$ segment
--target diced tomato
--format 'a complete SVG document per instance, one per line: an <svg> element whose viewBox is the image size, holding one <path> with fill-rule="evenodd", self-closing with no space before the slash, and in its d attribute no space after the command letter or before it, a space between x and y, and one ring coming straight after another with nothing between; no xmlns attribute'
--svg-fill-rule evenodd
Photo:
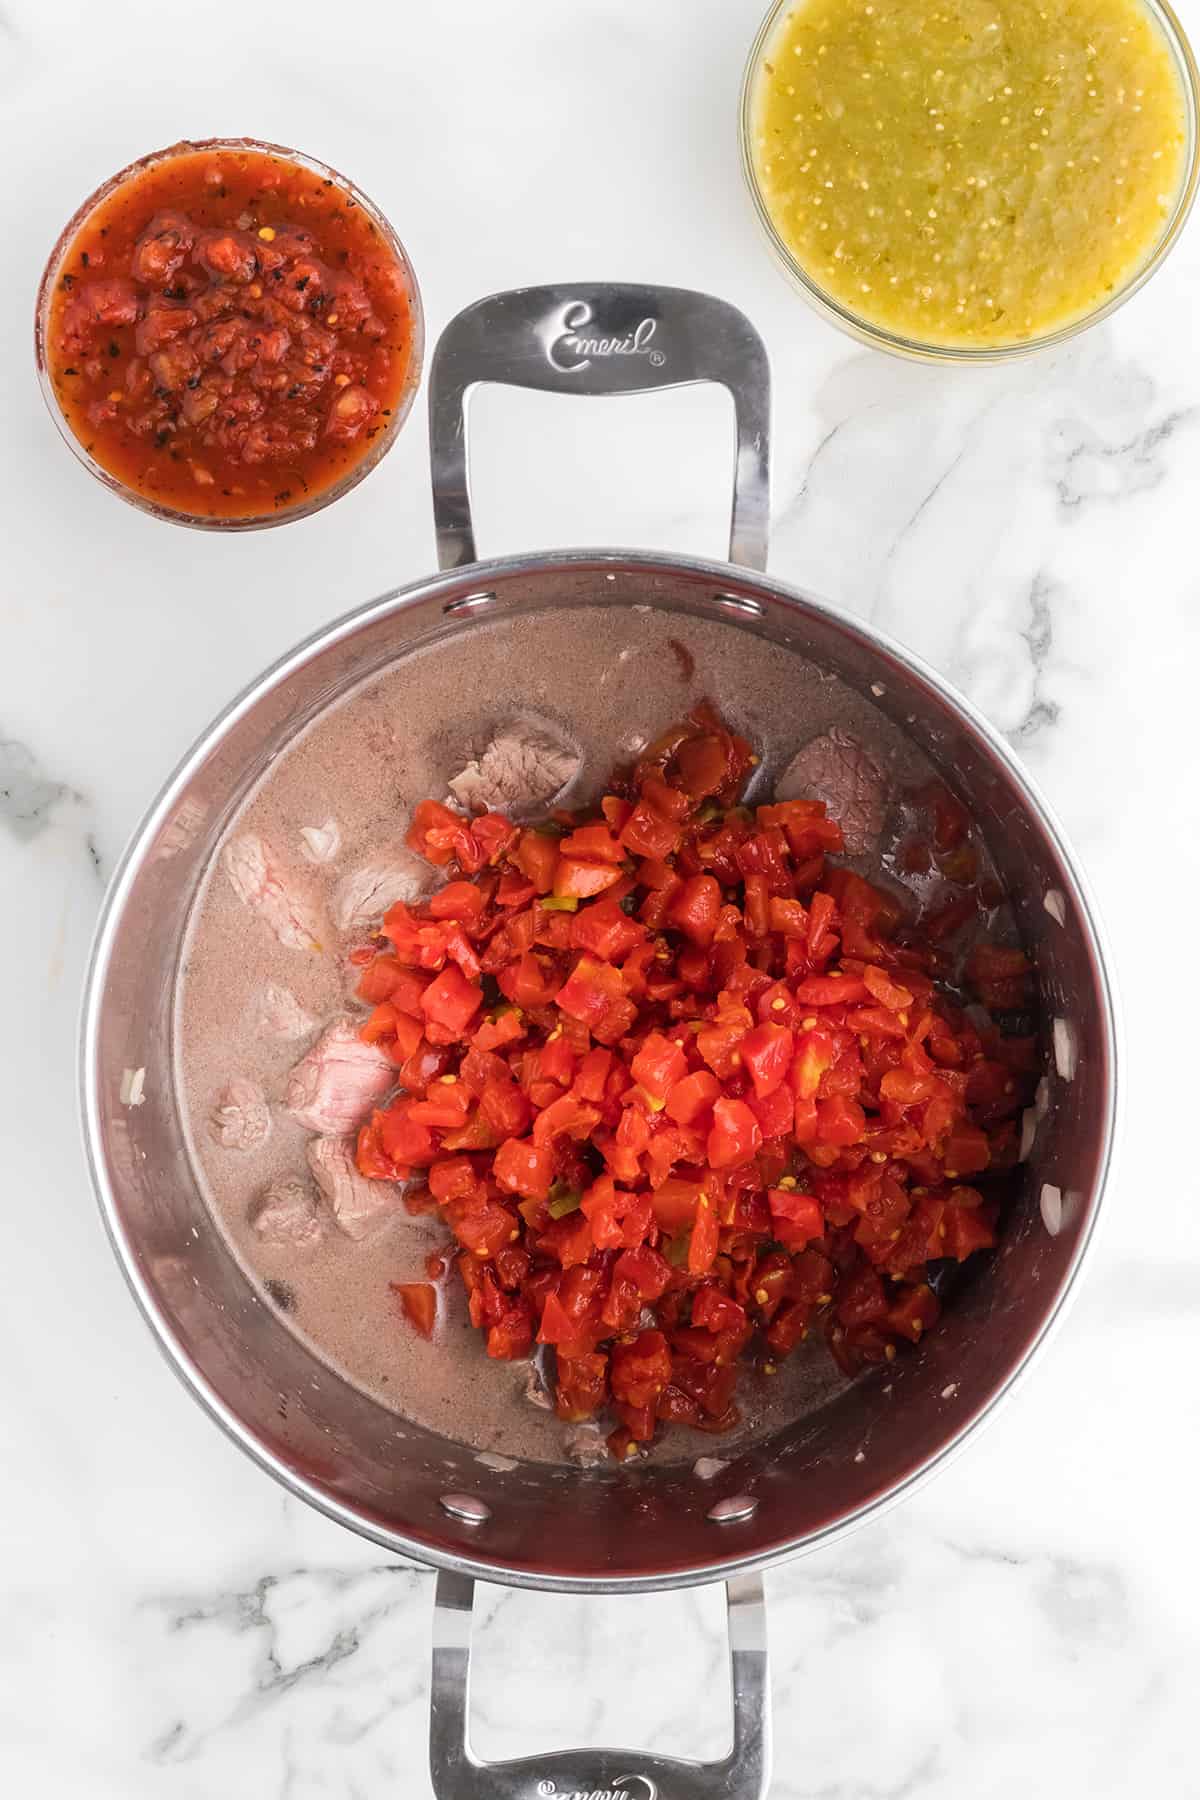
<svg viewBox="0 0 1200 1800"><path fill-rule="evenodd" d="M581 859L587 861L620 864L626 854L607 824L593 823L579 827L572 833L561 840L560 851L564 857Z"/></svg>
<svg viewBox="0 0 1200 1800"><path fill-rule="evenodd" d="M471 1110L473 1098L468 1088L454 1076L443 1076L429 1085L423 1098L413 1095L406 1104L409 1118L424 1125L443 1130L456 1130L464 1125Z"/></svg>
<svg viewBox="0 0 1200 1800"><path fill-rule="evenodd" d="M559 853L557 839L531 830L524 830L520 834L514 855L517 866L533 885L538 894L547 894L551 892Z"/></svg>
<svg viewBox="0 0 1200 1800"><path fill-rule="evenodd" d="M848 1327L876 1323L888 1316L888 1304L881 1278L873 1269L865 1267L859 1269L841 1288L836 1307L836 1315L841 1324Z"/></svg>
<svg viewBox="0 0 1200 1800"><path fill-rule="evenodd" d="M560 855L555 872L553 892L556 897L569 898L588 898L599 894L620 880L620 869L610 863L585 861Z"/></svg>
<svg viewBox="0 0 1200 1800"><path fill-rule="evenodd" d="M944 1227L943 1254L960 1261L979 1250L992 1248L997 1240L989 1213L981 1207L962 1204L949 1204L944 1212Z"/></svg>
<svg viewBox="0 0 1200 1800"><path fill-rule="evenodd" d="M625 980L621 970L583 954L557 996L557 1004L561 1010L585 1024L602 1043L613 1043L626 1032L636 1016L636 1006L626 998Z"/></svg>
<svg viewBox="0 0 1200 1800"><path fill-rule="evenodd" d="M711 875L699 874L686 879L672 897L666 916L667 923L676 927L695 945L706 948L713 940L722 903L720 883Z"/></svg>
<svg viewBox="0 0 1200 1800"><path fill-rule="evenodd" d="M430 1190L440 1203L479 1192L479 1180L470 1158L464 1154L439 1159L430 1166L428 1176Z"/></svg>
<svg viewBox="0 0 1200 1800"><path fill-rule="evenodd" d="M603 1353L592 1352L561 1361L558 1368L555 1409L558 1417L568 1423L592 1419L605 1403L607 1396L608 1355Z"/></svg>
<svg viewBox="0 0 1200 1800"><path fill-rule="evenodd" d="M692 1319L695 1326L713 1333L740 1332L747 1327L747 1315L744 1307L714 1283L707 1283L698 1290L692 1303Z"/></svg>
<svg viewBox="0 0 1200 1800"><path fill-rule="evenodd" d="M873 965L867 965L863 971L863 981L870 995L882 1006L892 1011L901 1012L914 1004L914 995L910 989L890 979L883 970Z"/></svg>
<svg viewBox="0 0 1200 1800"><path fill-rule="evenodd" d="M527 1356L535 1334L557 1352L557 1411L568 1421L615 1414L614 1455L636 1450L664 1420L720 1433L736 1423L736 1364L755 1329L773 1358L786 1356L818 1326L847 1374L902 1353L937 1323L929 1263L967 1257L996 1243L999 1202L964 1182L1016 1162L1018 1113L1032 1098L1040 1040L1007 1038L975 1012L968 1019L940 980L951 965L930 922L907 918L896 896L837 863L842 833L817 800L697 812L709 793L728 806L749 766L749 748L703 708L648 749L630 778L629 798L605 795L598 820L556 812L555 832L518 831L499 814L473 820L433 803L413 826L424 852L462 872L425 906L394 905L384 920L392 951L354 953L360 994L374 1009L359 1030L396 1060L400 1096L359 1131L357 1166L374 1180L429 1173L405 1191L413 1210L439 1209L455 1238L471 1316L494 1358ZM967 979L993 1012L1029 1011L1034 985L1022 951L985 943L970 954ZM934 846L941 873L967 881L971 913L1003 899L979 864L968 826L955 842ZM507 1003L479 1017L492 980Z"/></svg>
<svg viewBox="0 0 1200 1800"><path fill-rule="evenodd" d="M526 1034L526 1025L518 1008L511 1006L501 1010L495 1018L488 1017L477 1029L471 1039L472 1046L480 1051L497 1050L518 1040Z"/></svg>
<svg viewBox="0 0 1200 1800"><path fill-rule="evenodd" d="M520 1360L528 1355L534 1340L534 1321L531 1306L523 1295L514 1295L507 1299L494 1323L489 1326L486 1339L486 1352L489 1358L500 1360Z"/></svg>
<svg viewBox="0 0 1200 1800"><path fill-rule="evenodd" d="M479 1099L480 1111L499 1139L520 1137L528 1130L532 1117L532 1109L526 1097L516 1083L506 1073L489 1076L485 1081Z"/></svg>
<svg viewBox="0 0 1200 1800"><path fill-rule="evenodd" d="M415 1017L420 1017L420 999L429 978L404 965L394 955L378 954L364 968L355 991L359 998L373 1005L389 1001L399 1011Z"/></svg>
<svg viewBox="0 0 1200 1800"><path fill-rule="evenodd" d="M722 1093L721 1084L709 1070L701 1070L684 1076L672 1085L667 1096L665 1109L667 1116L679 1124L695 1125L707 1122L714 1102Z"/></svg>
<svg viewBox="0 0 1200 1800"><path fill-rule="evenodd" d="M777 1358L785 1358L807 1336L813 1309L811 1302L800 1299L789 1299L784 1301L769 1324L766 1333L766 1341L771 1354Z"/></svg>
<svg viewBox="0 0 1200 1800"><path fill-rule="evenodd" d="M586 1140L599 1123L601 1116L599 1109L580 1100L572 1093L553 1101L542 1109L534 1121L533 1135L535 1143L549 1145L562 1134L579 1141Z"/></svg>
<svg viewBox="0 0 1200 1800"><path fill-rule="evenodd" d="M794 990L796 1002L802 1006L817 1006L848 1005L863 1001L867 997L868 991L863 980L852 977L833 974L826 976L811 976L800 982Z"/></svg>
<svg viewBox="0 0 1200 1800"><path fill-rule="evenodd" d="M827 1031L815 1028L801 1032L796 1039L796 1056L793 1064L791 1081L798 1100L813 1100L818 1093L822 1078L833 1065L836 1053L835 1042Z"/></svg>
<svg viewBox="0 0 1200 1800"><path fill-rule="evenodd" d="M761 1098L752 1092L746 1095L746 1102L758 1122L764 1140L779 1139L792 1134L794 1129L794 1103L790 1088L785 1086L777 1088Z"/></svg>
<svg viewBox="0 0 1200 1800"><path fill-rule="evenodd" d="M409 847L437 866L446 866L456 854L456 841L465 828L466 822L462 816L434 800L421 801L415 809L406 841Z"/></svg>
<svg viewBox="0 0 1200 1800"><path fill-rule="evenodd" d="M709 1163L715 1169L723 1169L748 1161L760 1148L762 1141L761 1129L752 1111L743 1101L724 1097L714 1102L712 1126L708 1135L707 1150Z"/></svg>
<svg viewBox="0 0 1200 1800"><path fill-rule="evenodd" d="M482 991L478 984L468 980L456 965L447 965L422 994L420 1004L426 1020L442 1027L456 1035L461 1035L482 1004Z"/></svg>
<svg viewBox="0 0 1200 1800"><path fill-rule="evenodd" d="M410 1118L409 1102L402 1100L375 1117L380 1147L395 1169L426 1166L433 1161L435 1154L435 1141L429 1127Z"/></svg>
<svg viewBox="0 0 1200 1800"><path fill-rule="evenodd" d="M686 1057L678 1042L658 1032L650 1032L631 1062L630 1067L635 1080L654 1103L663 1103L675 1085L681 1081L687 1070Z"/></svg>
<svg viewBox="0 0 1200 1800"><path fill-rule="evenodd" d="M707 1177L698 1198L696 1215L688 1245L687 1266L690 1275L705 1275L712 1269L719 1246L720 1225L717 1196L708 1190Z"/></svg>
<svg viewBox="0 0 1200 1800"><path fill-rule="evenodd" d="M577 1058L571 1042L564 1030L560 1029L551 1034L532 1058L538 1083L551 1083L560 1088L566 1088L574 1080L577 1064Z"/></svg>
<svg viewBox="0 0 1200 1800"><path fill-rule="evenodd" d="M493 1173L497 1184L507 1192L518 1193L527 1198L543 1200L547 1197L554 1178L554 1159L550 1148L530 1141L509 1138L497 1148L493 1163Z"/></svg>
<svg viewBox="0 0 1200 1800"><path fill-rule="evenodd" d="M572 945L603 961L620 962L642 943L646 936L646 929L641 923L628 916L618 902L610 897L605 896L580 908L570 921L570 940Z"/></svg>
<svg viewBox="0 0 1200 1800"><path fill-rule="evenodd" d="M429 902L429 913L433 918L454 920L467 924L477 924L483 909L485 899L480 889L475 883L468 881L456 881L448 884L432 896Z"/></svg>
<svg viewBox="0 0 1200 1800"><path fill-rule="evenodd" d="M398 1066L403 1063L416 1052L422 1040L422 1026L417 1020L398 1010L393 1001L377 1005L367 1020L360 1028L359 1035L364 1042L377 1044L384 1049Z"/></svg>
<svg viewBox="0 0 1200 1800"><path fill-rule="evenodd" d="M682 837L682 831L678 823L662 816L644 800L637 803L621 831L619 841L624 850L636 856L658 858L664 858L676 852Z"/></svg>
<svg viewBox="0 0 1200 1800"><path fill-rule="evenodd" d="M445 1204L444 1211L447 1222L459 1243L475 1255L490 1260L520 1236L515 1215L505 1206L494 1200L468 1195Z"/></svg>
<svg viewBox="0 0 1200 1800"><path fill-rule="evenodd" d="M578 1323L567 1315L555 1292L551 1292L546 1298L542 1311L537 1342L548 1344L569 1344L578 1337L579 1330Z"/></svg>
<svg viewBox="0 0 1200 1800"><path fill-rule="evenodd" d="M784 1025L761 1022L744 1036L740 1045L742 1062L752 1080L756 1094L761 1098L771 1093L783 1083L787 1076L793 1059L794 1033Z"/></svg>
<svg viewBox="0 0 1200 1800"><path fill-rule="evenodd" d="M751 1022L744 1009L740 1009L738 1016L729 1016L701 1029L696 1036L696 1049L715 1075L722 1080L728 1080L740 1065L740 1045Z"/></svg>
<svg viewBox="0 0 1200 1800"><path fill-rule="evenodd" d="M823 1236L825 1227L823 1214L818 1201L811 1195L791 1189L772 1188L766 1193L775 1236L790 1249L799 1249L812 1239Z"/></svg>
<svg viewBox="0 0 1200 1800"><path fill-rule="evenodd" d="M887 1312L886 1321L888 1328L906 1337L915 1343L936 1323L940 1311L938 1300L927 1284L922 1283L902 1290Z"/></svg>
<svg viewBox="0 0 1200 1800"><path fill-rule="evenodd" d="M399 1299L406 1317L420 1335L428 1339L432 1337L437 1311L437 1296L435 1288L430 1283L389 1283L390 1289Z"/></svg>
<svg viewBox="0 0 1200 1800"><path fill-rule="evenodd" d="M383 1149L380 1130L381 1113L376 1112L368 1123L361 1127L357 1137L355 1162L359 1173L370 1179L394 1180L398 1176L391 1158Z"/></svg>
<svg viewBox="0 0 1200 1800"><path fill-rule="evenodd" d="M987 1135L978 1127L962 1122L956 1124L944 1141L942 1152L945 1175L948 1180L985 1171L990 1166L991 1154Z"/></svg>
<svg viewBox="0 0 1200 1800"><path fill-rule="evenodd" d="M653 1406L671 1377L671 1354L666 1338L660 1330L645 1330L629 1343L618 1342L612 1351L610 1379L613 1397L631 1407Z"/></svg>

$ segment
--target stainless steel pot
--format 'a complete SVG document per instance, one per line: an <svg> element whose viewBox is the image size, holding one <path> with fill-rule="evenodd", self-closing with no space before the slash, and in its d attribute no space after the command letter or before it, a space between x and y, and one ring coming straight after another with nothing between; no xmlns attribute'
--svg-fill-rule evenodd
<svg viewBox="0 0 1200 1800"><path fill-rule="evenodd" d="M368 1538L439 1568L431 1747L434 1787L443 1798L609 1793L635 1799L765 1793L768 1765L761 1569L831 1540L912 1490L982 1422L1024 1369L1063 1306L1091 1237L1110 1156L1115 1106L1114 1006L1093 911L1061 833L1004 742L931 670L863 623L766 576L769 370L760 338L732 306L682 290L584 284L503 293L466 310L445 330L432 363L430 400L435 520L441 573L362 607L289 653L231 704L176 769L136 833L107 895L88 978L82 1034L82 1097L88 1158L113 1247L159 1344L191 1392L239 1445L295 1494ZM1012 894L1051 1026L1046 1110L1030 1150L1023 1200L999 1250L918 1353L836 1395L766 1441L751 1443L709 1484L679 1465L562 1473L537 1464L487 1469L468 1448L396 1419L325 1366L264 1306L210 1221L186 1151L173 1075L172 1038L178 959L190 908L232 812L300 728L369 675L415 654L453 658L464 634L498 622L522 651L508 666L537 668L543 621L577 615L571 666L555 671L563 711L602 678L595 620L629 604L669 614L678 637L719 627L728 635L720 703L734 702L742 656L795 654L833 673L902 727L965 799ZM555 1590L646 1591L721 1579L728 1581L736 1740L727 1760L702 1766L620 1752L578 1752L489 1767L474 1759L465 1738L471 1588L475 1577ZM622 394L716 380L733 394L738 430L729 565L615 550L547 553L476 563L468 490L464 403L474 384L491 380L565 393Z"/></svg>

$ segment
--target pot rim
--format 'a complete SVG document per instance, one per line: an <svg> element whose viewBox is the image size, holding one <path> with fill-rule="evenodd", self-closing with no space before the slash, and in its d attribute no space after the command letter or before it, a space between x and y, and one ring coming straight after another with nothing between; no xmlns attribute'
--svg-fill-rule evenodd
<svg viewBox="0 0 1200 1800"><path fill-rule="evenodd" d="M143 814L114 871L99 914L84 980L78 1062L80 1120L89 1175L111 1246L135 1300L163 1355L186 1388L232 1441L287 1490L333 1521L425 1567L452 1570L483 1581L542 1591L604 1593L668 1591L688 1588L779 1565L806 1552L831 1545L912 1495L948 1463L994 1414L1041 1355L1078 1288L1080 1270L1091 1247L1115 1152L1121 1114L1120 1015L1106 935L1092 893L1054 812L1006 741L977 708L923 659L869 622L771 575L707 559L619 548L575 548L505 556L426 576L349 611L287 650L237 694L190 745ZM96 1088L97 1048L107 970L124 905L151 838L194 773L228 729L280 681L366 624L455 590L480 591L506 577L533 573L606 571L615 566L624 574L674 574L768 589L770 598L802 613L816 613L885 654L941 698L1003 765L1046 831L1072 883L1079 918L1090 940L1101 998L1103 1045L1109 1073L1097 1169L1077 1247L1049 1311L1002 1380L935 1452L890 1487L804 1537L754 1553L714 1558L711 1563L652 1576L570 1577L515 1568L470 1553L443 1551L402 1533L383 1529L362 1513L323 1492L282 1463L235 1414L193 1365L143 1277L131 1242L121 1226L102 1152Z"/></svg>

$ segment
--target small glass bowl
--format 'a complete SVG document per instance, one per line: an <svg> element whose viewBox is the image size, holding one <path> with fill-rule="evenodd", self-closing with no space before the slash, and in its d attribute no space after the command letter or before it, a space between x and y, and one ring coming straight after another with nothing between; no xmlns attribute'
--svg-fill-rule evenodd
<svg viewBox="0 0 1200 1800"><path fill-rule="evenodd" d="M745 67L740 98L740 144L743 173L759 220L784 271L809 302L832 323L866 345L915 360L940 363L999 363L1058 345L1111 315L1147 282L1164 261L1187 221L1200 179L1200 73L1184 30L1167 0L1141 0L1160 31L1170 53L1184 99L1186 140L1183 173L1175 203L1149 256L1103 304L1053 330L1012 344L956 345L924 341L893 332L852 311L820 287L795 256L776 228L759 185L754 157L754 107L759 76L766 53L783 16L802 0L774 0L753 42Z"/></svg>
<svg viewBox="0 0 1200 1800"><path fill-rule="evenodd" d="M41 391L59 432L79 461L111 492L155 518L203 530L232 531L262 529L309 516L339 499L375 468L391 447L410 412L419 386L424 355L424 320L419 288L406 250L386 217L354 183L328 165L299 151L252 137L184 140L132 162L97 188L68 221L51 252L38 290L35 318L35 360ZM85 220L125 181L177 156L224 150L257 152L290 161L344 190L374 223L405 277L411 320L411 352L404 387L385 429L374 439L362 458L325 489L294 505L267 513L227 518L196 515L162 503L126 485L92 457L73 430L60 405L50 377L47 353L47 334L51 301L63 265Z"/></svg>

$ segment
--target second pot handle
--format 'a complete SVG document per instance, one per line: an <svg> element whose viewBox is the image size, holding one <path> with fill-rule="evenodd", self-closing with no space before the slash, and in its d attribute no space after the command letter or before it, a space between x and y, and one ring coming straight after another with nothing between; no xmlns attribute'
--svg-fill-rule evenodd
<svg viewBox="0 0 1200 1800"><path fill-rule="evenodd" d="M729 553L732 564L764 570L768 537L770 376L765 346L749 320L731 304L691 290L626 284L582 283L509 290L481 300L458 314L443 330L431 363L429 391L431 470L439 567L452 570L477 560L468 481L466 401L474 385L490 382L562 393L618 395L713 382L726 387L736 406L737 444Z"/></svg>
<svg viewBox="0 0 1200 1800"><path fill-rule="evenodd" d="M598 1800L765 1800L771 1773L770 1703L764 1594L759 1575L731 1578L726 1588L733 1709L733 1744L727 1757L709 1764L635 1751L596 1749L548 1753L496 1763L483 1762L472 1751L468 1728L473 1582L468 1576L442 1571L437 1575L434 1617L430 1731L430 1775L437 1800Z"/></svg>

